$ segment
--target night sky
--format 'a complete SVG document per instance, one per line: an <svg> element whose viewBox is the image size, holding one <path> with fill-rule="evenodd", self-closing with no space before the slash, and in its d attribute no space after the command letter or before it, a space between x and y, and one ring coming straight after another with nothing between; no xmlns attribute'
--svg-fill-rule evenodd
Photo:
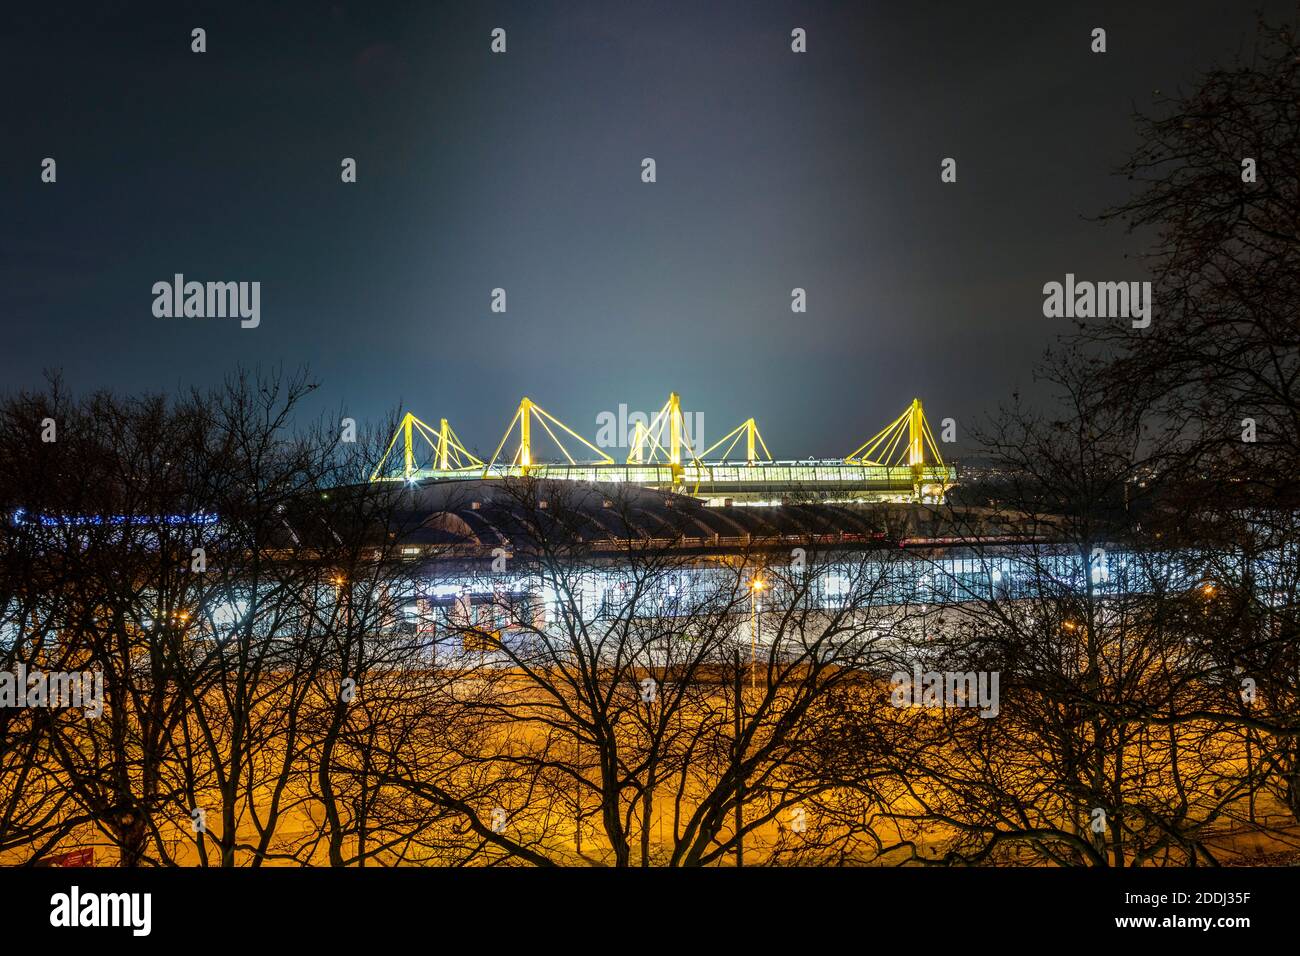
<svg viewBox="0 0 1300 956"><path fill-rule="evenodd" d="M215 383L238 365L307 365L323 385L310 408L374 420L400 405L431 421L446 415L470 447L490 452L524 393L591 438L601 410L658 408L671 388L703 416L709 442L753 414L777 457L845 455L920 395L933 423L950 415L963 425L997 408L1067 321L1043 318L1042 284L1071 272L1088 279L1142 279L1138 239L1085 219L1125 196L1130 184L1111 173L1135 145L1131 113L1251 44L1256 12L1247 2L947 4L743 2L461 3L214 4L104 4L108 12L5 9L0 54L4 87L0 161L0 300L7 330L0 366L5 389L38 385L44 368L61 368L74 389L167 390ZM245 330L236 319L154 318L151 286L180 272L189 280L261 281L261 327ZM940 183L941 158L957 158L958 183ZM356 157L359 182L340 182L341 158ZM808 314L790 313L793 287L807 289ZM508 53L489 52L492 28L507 29ZM489 311L492 288L507 289L508 313ZM1107 29L1108 53L1089 52L1095 26ZM206 28L208 52L191 53L191 28ZM57 159L57 184L41 183L41 159ZM807 30L808 53L791 53L790 30ZM641 183L641 158L656 159L658 182ZM1295 12L1291 2L1263 6L1273 20Z"/></svg>

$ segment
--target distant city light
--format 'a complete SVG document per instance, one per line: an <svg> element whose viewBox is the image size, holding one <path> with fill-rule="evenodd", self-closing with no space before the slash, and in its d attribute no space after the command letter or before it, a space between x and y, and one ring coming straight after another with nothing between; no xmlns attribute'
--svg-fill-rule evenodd
<svg viewBox="0 0 1300 956"><path fill-rule="evenodd" d="M13 514L13 523L18 524L29 522L49 527L56 526L144 525L164 524L174 526L216 524L219 520L219 516L213 513L201 511L188 514L164 515L52 515L38 514L29 519L25 517L26 513L25 509L18 508Z"/></svg>

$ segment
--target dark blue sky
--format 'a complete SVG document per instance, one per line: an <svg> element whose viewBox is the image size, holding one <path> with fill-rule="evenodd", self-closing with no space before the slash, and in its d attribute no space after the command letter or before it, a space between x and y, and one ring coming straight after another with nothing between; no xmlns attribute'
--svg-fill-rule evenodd
<svg viewBox="0 0 1300 956"><path fill-rule="evenodd" d="M1241 2L951 4L466 2L430 3L107 5L111 12L8 11L0 52L4 83L0 303L8 330L0 364L6 388L36 385L44 368L61 368L73 388L170 389L214 383L239 364L308 365L323 385L314 406L374 419L400 404L431 420L446 415L470 446L490 451L523 393L592 438L602 410L658 408L670 387L703 416L710 441L752 413L777 457L846 454L919 394L932 418L971 422L1028 379L1031 363L1065 325L1042 317L1042 285L1071 271L1086 279L1142 279L1135 240L1084 219L1124 196L1128 184L1110 174L1134 145L1130 111L1250 44L1255 12ZM196 279L261 281L261 327L243 331L236 320L154 318L151 286L179 272ZM359 183L340 183L342 157L358 159ZM508 30L508 54L490 54L489 31ZM958 159L958 183L940 183L940 159ZM1108 29L1108 53L1089 52L1092 27ZM809 53L790 53L791 28L807 29ZM790 313L790 289L807 289L808 314ZM190 29L207 29L208 53L190 53ZM489 311L491 288L508 290L507 314ZM58 183L39 182L44 156L58 160ZM655 157L659 182L640 182L640 160ZM1265 6L1276 20L1294 6Z"/></svg>

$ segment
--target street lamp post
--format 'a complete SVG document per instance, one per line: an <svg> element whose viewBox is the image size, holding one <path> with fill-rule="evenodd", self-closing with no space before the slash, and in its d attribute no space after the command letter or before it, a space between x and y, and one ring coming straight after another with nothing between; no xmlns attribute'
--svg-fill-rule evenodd
<svg viewBox="0 0 1300 956"><path fill-rule="evenodd" d="M751 611L751 692L755 689L757 640L759 623L757 607L757 595L764 587L764 582L759 578L755 578L750 582Z"/></svg>

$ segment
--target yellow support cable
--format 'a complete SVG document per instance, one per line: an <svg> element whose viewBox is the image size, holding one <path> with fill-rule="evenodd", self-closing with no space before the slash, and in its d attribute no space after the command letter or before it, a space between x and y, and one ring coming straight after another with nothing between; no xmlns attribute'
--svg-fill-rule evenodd
<svg viewBox="0 0 1300 956"><path fill-rule="evenodd" d="M643 435L644 425L638 420L634 425L634 434L628 456L626 460L626 464L641 464L641 447L643 440Z"/></svg>
<svg viewBox="0 0 1300 956"><path fill-rule="evenodd" d="M755 420L751 417L699 454L699 459L706 459L713 451L726 442L731 441L720 460L726 461L732 450L739 441L742 434L746 437L747 464L753 464L758 460L756 456L757 447L761 447L765 456L763 460L772 461L770 452L757 428Z"/></svg>
<svg viewBox="0 0 1300 956"><path fill-rule="evenodd" d="M565 447L551 429L544 418L539 418L539 422L565 457L571 466L577 465L576 463Z"/></svg>
<svg viewBox="0 0 1300 956"><path fill-rule="evenodd" d="M577 463L551 427L552 424L600 456L598 464L615 465L615 460L543 408L525 397L521 401L500 442L483 468L482 477L486 478L497 461L518 422L520 426L520 443L511 459L509 467L519 467L524 474L537 465L532 449L532 420L534 415L571 466Z"/></svg>
<svg viewBox="0 0 1300 956"><path fill-rule="evenodd" d="M441 419L439 429L435 431L417 418L412 421L433 448L437 468L444 471L453 470L470 470L483 465L482 461L468 451L460 441L447 419Z"/></svg>
<svg viewBox="0 0 1300 956"><path fill-rule="evenodd" d="M484 466L482 477L487 478L492 466L496 463L497 459L509 438L513 430L515 424L523 413L524 409L523 402L521 402L510 422L500 442ZM518 456L517 452L515 458L511 464L513 465Z"/></svg>
<svg viewBox="0 0 1300 956"><path fill-rule="evenodd" d="M888 447L879 460L881 464L891 467L896 465L900 462L902 457L899 453L899 447L910 448L910 438L908 443L904 445L903 440L908 434L909 424L901 424L894 432Z"/></svg>
<svg viewBox="0 0 1300 956"><path fill-rule="evenodd" d="M557 418L539 406L533 405L535 411L578 441L597 454L601 460L601 464L611 465L616 464L613 458L570 428Z"/></svg>
<svg viewBox="0 0 1300 956"><path fill-rule="evenodd" d="M634 425L634 436L632 448L627 459L627 464L646 464L654 462L658 453L662 452L666 460L669 452L653 437L645 425L638 421ZM649 458L645 458L644 449L647 443L652 445Z"/></svg>
<svg viewBox="0 0 1300 956"><path fill-rule="evenodd" d="M921 421L923 426L924 434L928 441L930 450L938 467L946 470L946 466L934 436L926 418L922 414Z"/></svg>
<svg viewBox="0 0 1300 956"><path fill-rule="evenodd" d="M636 457L636 463L649 464L656 462L658 453L662 452L666 461L670 456L670 452L660 442L670 402L666 402L652 418L648 426L642 426L638 421L634 433L634 446L628 460L631 464ZM649 456L645 456L645 448L647 444L653 445L649 450Z"/></svg>
<svg viewBox="0 0 1300 956"><path fill-rule="evenodd" d="M636 432L633 446L628 457L628 463L651 464L655 462L659 453L663 453L665 461L673 471L675 481L680 477L682 470L682 448L686 451L691 462L699 468L703 467L701 456L697 454L684 427L684 419L680 410L680 396L672 391L667 401L653 417L649 425L642 430L639 426ZM664 430L668 430L668 443L666 447L662 442Z"/></svg>
<svg viewBox="0 0 1300 956"><path fill-rule="evenodd" d="M890 437L896 429L903 425L910 413L910 407L874 436L844 459L849 463L875 463L871 458L878 446Z"/></svg>
<svg viewBox="0 0 1300 956"><path fill-rule="evenodd" d="M883 465L889 467L905 464L914 468L923 468L926 464L927 449L939 468L945 468L941 452L925 415L922 402L919 398L913 400L902 414L846 458L847 463ZM901 443L906 435L906 444Z"/></svg>
<svg viewBox="0 0 1300 956"><path fill-rule="evenodd" d="M400 422L398 427L395 431L378 463L372 473L370 480L374 481L378 480L378 477L402 430Z"/></svg>
<svg viewBox="0 0 1300 956"><path fill-rule="evenodd" d="M443 470L468 470L483 464L461 444L446 419L442 419L442 427L437 431L409 412L402 417L380 460L371 475L370 481L379 480L384 467L399 439L403 442L402 477L409 480L420 470L415 455L415 438L417 434L429 444L433 452L434 465ZM444 443L442 436L444 430L449 439ZM454 462L451 469L447 468L449 462Z"/></svg>
<svg viewBox="0 0 1300 956"><path fill-rule="evenodd" d="M414 454L412 444L412 423L414 416L408 412L403 421L404 440L405 444L404 453L404 477L409 479L413 471Z"/></svg>
<svg viewBox="0 0 1300 956"><path fill-rule="evenodd" d="M701 453L701 458L707 458L717 448L729 439L733 439L731 444L724 453L721 460L726 460L726 457L739 439L740 433L744 428L744 423L731 431Z"/></svg>

